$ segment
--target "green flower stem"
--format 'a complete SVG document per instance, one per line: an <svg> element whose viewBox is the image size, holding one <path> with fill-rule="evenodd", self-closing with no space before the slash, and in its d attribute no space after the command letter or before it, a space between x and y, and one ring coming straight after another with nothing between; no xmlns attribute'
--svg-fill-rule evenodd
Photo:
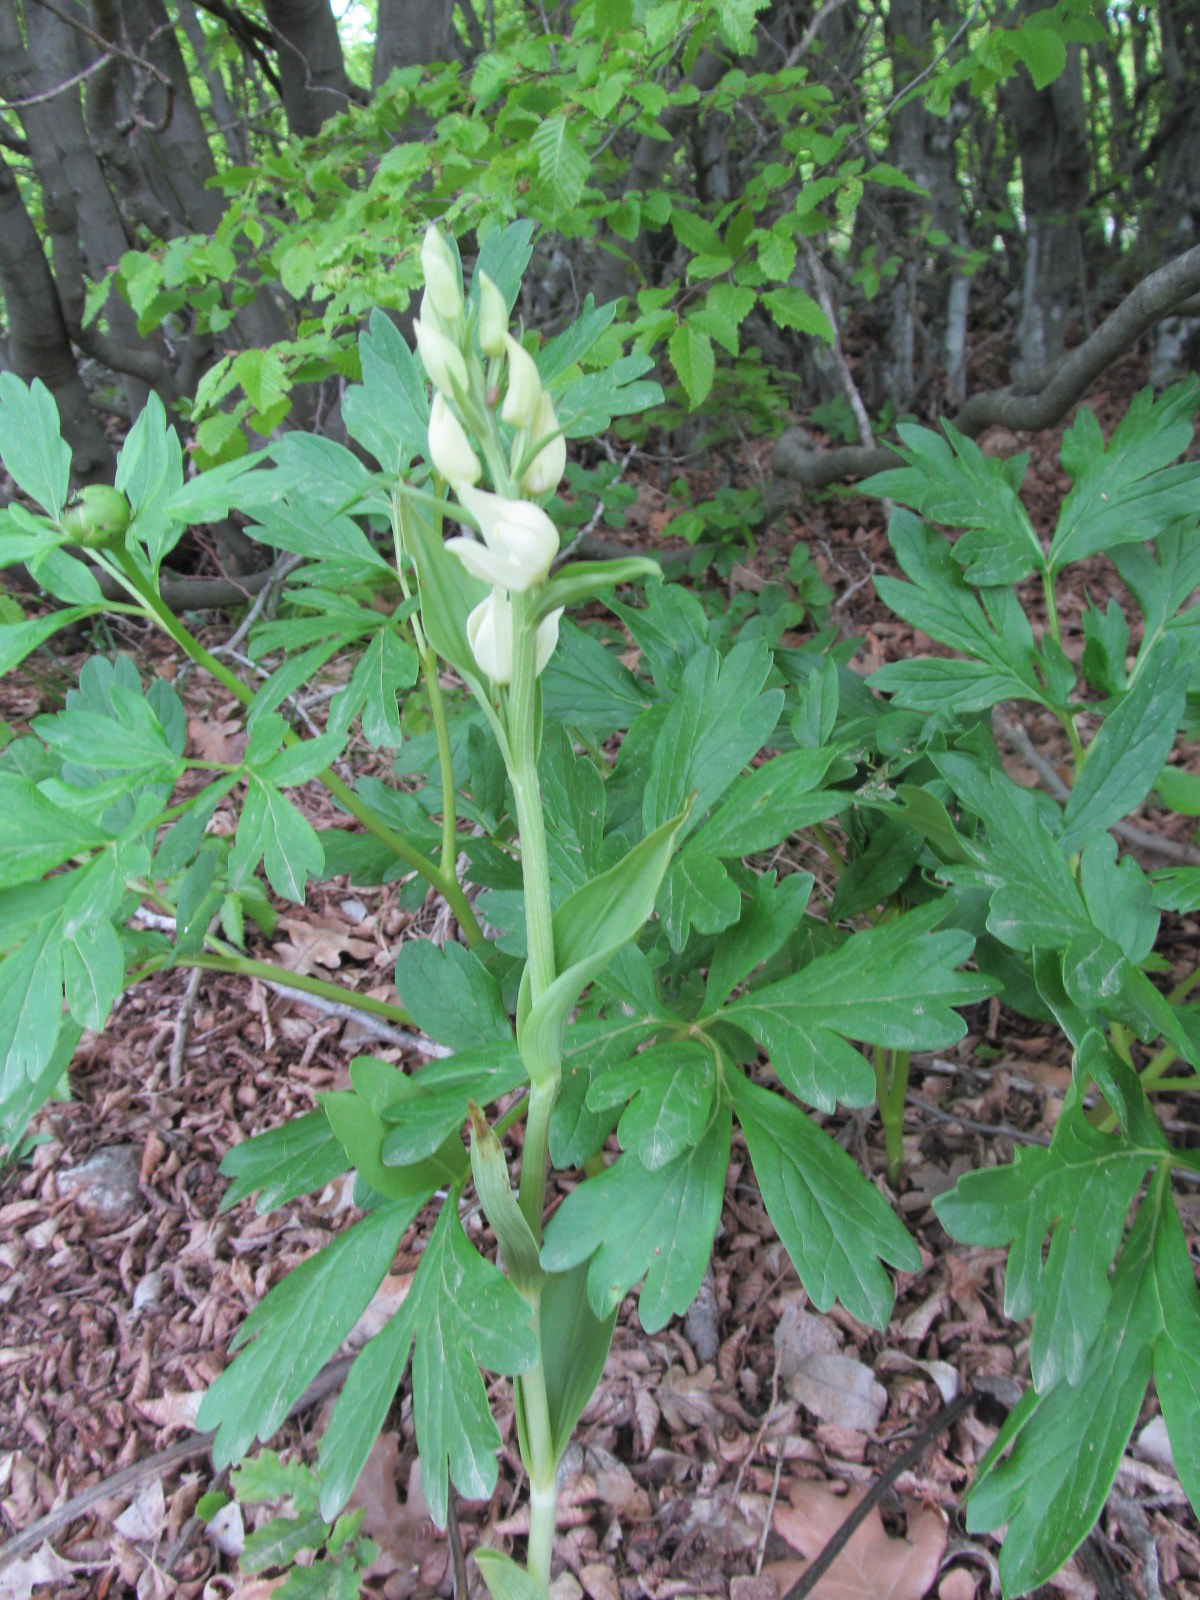
<svg viewBox="0 0 1200 1600"><path fill-rule="evenodd" d="M527 936L529 999L534 1004L548 991L556 976L548 854L541 793L537 772L537 725L536 630L531 621L532 595L513 594L514 666L508 701L509 772L521 850ZM543 1360L518 1380L524 1413L530 1487L530 1520L526 1571L541 1593L547 1593L556 1531L557 1475ZM549 1124L560 1086L560 1061L526 1060L531 1081L519 1186L519 1205L535 1240L541 1240L547 1171ZM541 1334L535 1307L535 1324L540 1348Z"/></svg>
<svg viewBox="0 0 1200 1600"><path fill-rule="evenodd" d="M909 1079L910 1052L906 1050L886 1051L882 1046L873 1046L873 1062L876 1078L879 1109L885 1133L888 1181L894 1189L898 1186L904 1170L903 1131L903 1118Z"/></svg>
<svg viewBox="0 0 1200 1600"><path fill-rule="evenodd" d="M276 965L236 954L200 953L174 962L177 966L219 971L257 978L307 993L366 1012L398 1025L416 1026L403 1008L372 997L359 994L348 988Z"/></svg>
<svg viewBox="0 0 1200 1600"><path fill-rule="evenodd" d="M426 686L438 750L443 805L442 840L440 864L443 875L456 880L456 866L458 849L457 832L456 801L452 756L444 697L438 675L436 654L427 645L419 653L422 673Z"/></svg>
<svg viewBox="0 0 1200 1600"><path fill-rule="evenodd" d="M483 936L476 917L452 870L447 873L380 820L329 767L317 777L328 790L363 827L434 887L449 903L470 945L478 943ZM129 584L134 588L157 623L190 658L205 669L246 706L254 699L253 693L233 672L214 656L179 622L144 578L127 554L120 559ZM300 742L298 735L289 734L284 743L292 744Z"/></svg>

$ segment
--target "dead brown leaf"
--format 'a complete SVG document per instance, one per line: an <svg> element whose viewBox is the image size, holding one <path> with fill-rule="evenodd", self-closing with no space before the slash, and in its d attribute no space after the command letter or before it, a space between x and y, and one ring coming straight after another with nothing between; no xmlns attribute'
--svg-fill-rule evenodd
<svg viewBox="0 0 1200 1600"><path fill-rule="evenodd" d="M812 1591L812 1600L924 1600L937 1578L947 1541L947 1526L944 1516L932 1506L908 1510L908 1537L890 1538L874 1506ZM808 1560L816 1559L865 1492L854 1490L840 1497L823 1484L797 1479L788 1488L788 1503L777 1503L772 1520L773 1529Z"/></svg>
<svg viewBox="0 0 1200 1600"><path fill-rule="evenodd" d="M870 1433L874 1431L887 1406L887 1392L875 1379L870 1369L854 1358L839 1354L818 1352L807 1357L787 1378L786 1385L791 1396L821 1420L843 1427Z"/></svg>
<svg viewBox="0 0 1200 1600"><path fill-rule="evenodd" d="M278 926L288 933L289 942L277 944L274 948L283 966L298 974L311 974L314 965L337 971L345 955L356 961L368 961L374 956L377 947L374 942L356 938L345 924L331 919L313 916L303 919L281 918Z"/></svg>
<svg viewBox="0 0 1200 1600"><path fill-rule="evenodd" d="M245 751L248 736L240 719L217 720L211 717L193 717L187 721L187 734L194 759L230 764L240 763Z"/></svg>

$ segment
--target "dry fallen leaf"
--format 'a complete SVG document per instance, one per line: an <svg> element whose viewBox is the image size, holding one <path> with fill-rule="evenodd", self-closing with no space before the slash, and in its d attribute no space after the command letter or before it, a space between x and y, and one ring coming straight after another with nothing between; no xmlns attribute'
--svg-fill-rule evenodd
<svg viewBox="0 0 1200 1600"><path fill-rule="evenodd" d="M156 1478L138 1496L129 1507L116 1518L113 1525L117 1532L132 1542L147 1542L157 1540L162 1531L166 1514L165 1500L162 1482Z"/></svg>
<svg viewBox="0 0 1200 1600"><path fill-rule="evenodd" d="M924 1600L937 1578L947 1541L947 1526L943 1514L929 1506L908 1510L908 1537L890 1538L874 1506L811 1592L811 1600ZM777 1503L772 1520L773 1530L810 1561L817 1558L865 1492L854 1490L841 1497L822 1484L805 1480L794 1480L788 1490L788 1503Z"/></svg>
<svg viewBox="0 0 1200 1600"><path fill-rule="evenodd" d="M952 1570L943 1577L938 1588L938 1600L975 1600L978 1592L978 1582L974 1575L961 1566Z"/></svg>
<svg viewBox="0 0 1200 1600"><path fill-rule="evenodd" d="M187 724L188 739L193 758L228 764L237 764L243 757L247 742L247 734L240 719L220 720L207 716L190 718Z"/></svg>
<svg viewBox="0 0 1200 1600"><path fill-rule="evenodd" d="M598 1562L585 1565L579 1571L579 1579L586 1593L594 1600L620 1600L620 1594L615 1575L607 1563Z"/></svg>
<svg viewBox="0 0 1200 1600"><path fill-rule="evenodd" d="M44 1543L32 1557L11 1562L0 1574L0 1600L30 1600L34 1588L70 1580L75 1570L73 1566L60 1558L48 1543Z"/></svg>
<svg viewBox="0 0 1200 1600"><path fill-rule="evenodd" d="M287 932L290 942L277 944L275 950L282 965L299 974L311 974L314 965L333 971L340 968L343 955L359 962L372 959L377 947L374 942L356 938L342 922L314 917L303 920L280 918L279 927Z"/></svg>
<svg viewBox="0 0 1200 1600"><path fill-rule="evenodd" d="M821 1420L870 1433L875 1430L887 1406L887 1392L876 1381L870 1369L856 1359L840 1354L817 1352L805 1358L786 1379L786 1386L791 1396Z"/></svg>

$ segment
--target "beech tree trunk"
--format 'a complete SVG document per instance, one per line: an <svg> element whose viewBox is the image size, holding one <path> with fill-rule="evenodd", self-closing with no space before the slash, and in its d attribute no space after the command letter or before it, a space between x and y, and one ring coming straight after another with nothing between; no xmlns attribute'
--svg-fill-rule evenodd
<svg viewBox="0 0 1200 1600"><path fill-rule="evenodd" d="M455 56L452 22L454 0L379 0L377 29L372 69L372 87L380 88L394 69L451 59Z"/></svg>
<svg viewBox="0 0 1200 1600"><path fill-rule="evenodd" d="M346 70L340 37L329 0L265 0L265 10L275 39L281 83L281 94L290 132L305 138L317 134L327 119L345 110L354 96Z"/></svg>
<svg viewBox="0 0 1200 1600"><path fill-rule="evenodd" d="M39 377L51 391L58 406L63 434L72 447L74 474L81 483L111 476L114 462L113 451L90 404L87 392L80 376L63 317L54 280L36 232L22 200L14 174L4 157L0 154L0 290L4 297L8 326L7 359L13 371L28 382Z"/></svg>
<svg viewBox="0 0 1200 1600"><path fill-rule="evenodd" d="M1019 152L1025 212L1025 259L1013 376L1018 385L1030 385L1062 358L1071 306L1079 301L1083 270L1081 216L1089 197L1088 138L1079 46L1070 45L1064 74L1047 88L1038 92L1023 67L1011 82L1005 100Z"/></svg>

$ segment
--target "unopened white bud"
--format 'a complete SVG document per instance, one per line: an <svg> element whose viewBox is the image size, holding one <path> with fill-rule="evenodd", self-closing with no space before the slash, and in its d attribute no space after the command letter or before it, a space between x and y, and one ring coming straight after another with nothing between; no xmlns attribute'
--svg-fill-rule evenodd
<svg viewBox="0 0 1200 1600"><path fill-rule="evenodd" d="M548 438L549 442L544 445L522 476L520 486L525 494L537 496L547 493L556 488L564 473L566 464L566 442L560 428L550 396L543 390L536 414L529 430L533 442Z"/></svg>
<svg viewBox="0 0 1200 1600"><path fill-rule="evenodd" d="M504 354L504 343L508 328L508 309L502 292L486 273L479 272L480 288L478 334L480 347L488 356L498 357Z"/></svg>
<svg viewBox="0 0 1200 1600"><path fill-rule="evenodd" d="M503 686L511 682L513 663L513 624L511 603L502 592L494 590L467 615L466 628L469 643L478 665L493 684Z"/></svg>
<svg viewBox="0 0 1200 1600"><path fill-rule="evenodd" d="M426 373L437 390L453 395L457 392L465 393L468 386L467 368L462 353L447 336L429 323L418 320L413 325L418 348Z"/></svg>
<svg viewBox="0 0 1200 1600"><path fill-rule="evenodd" d="M542 392L540 378L534 359L512 335L505 333L504 344L508 354L508 384L501 412L502 421L513 426L528 427L534 419Z"/></svg>
<svg viewBox="0 0 1200 1600"><path fill-rule="evenodd" d="M421 260L428 297L443 323L451 327L462 318L464 306L459 265L444 236L436 226L431 225L426 231L421 248Z"/></svg>
<svg viewBox="0 0 1200 1600"><path fill-rule="evenodd" d="M473 485L478 482L482 472L481 464L462 425L440 391L434 395L428 432L429 457L438 472L446 481L455 486L462 484Z"/></svg>
<svg viewBox="0 0 1200 1600"><path fill-rule="evenodd" d="M538 626L536 637L536 674L541 674L557 646L559 634L559 625L564 609L560 607L552 611Z"/></svg>
<svg viewBox="0 0 1200 1600"><path fill-rule="evenodd" d="M545 511L531 502L507 499L463 484L455 487L459 499L478 524L484 541L458 536L447 541L446 548L453 552L472 576L509 592L523 592L545 581L560 544L557 529Z"/></svg>

